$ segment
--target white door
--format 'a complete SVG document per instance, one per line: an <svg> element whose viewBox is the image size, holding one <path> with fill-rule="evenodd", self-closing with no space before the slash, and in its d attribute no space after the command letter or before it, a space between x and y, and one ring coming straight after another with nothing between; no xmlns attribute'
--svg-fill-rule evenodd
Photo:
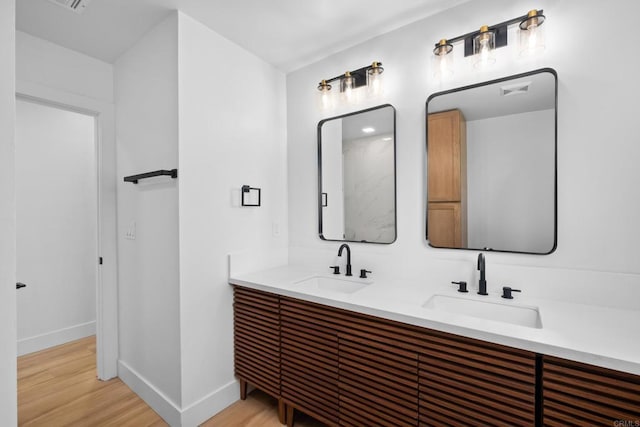
<svg viewBox="0 0 640 427"><path fill-rule="evenodd" d="M17 280L28 285L17 291L18 336L18 355L26 354L94 334L96 330L96 292L98 256L97 203L96 117L18 98L16 104L16 148L15 159Z"/></svg>

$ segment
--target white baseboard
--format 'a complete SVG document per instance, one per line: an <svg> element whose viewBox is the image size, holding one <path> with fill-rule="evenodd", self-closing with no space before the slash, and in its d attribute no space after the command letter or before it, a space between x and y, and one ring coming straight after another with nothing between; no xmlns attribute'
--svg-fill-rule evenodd
<svg viewBox="0 0 640 427"><path fill-rule="evenodd" d="M118 362L118 375L123 382L139 396L172 427L181 427L181 411L175 403L161 392L154 386L137 372L120 359Z"/></svg>
<svg viewBox="0 0 640 427"><path fill-rule="evenodd" d="M45 349L72 341L90 336L96 334L96 322L93 321L81 324L39 335L18 340L17 345L17 355L20 356Z"/></svg>
<svg viewBox="0 0 640 427"><path fill-rule="evenodd" d="M199 425L227 407L239 400L239 384L237 380L234 380L216 390L184 409L182 413L182 427L195 427Z"/></svg>
<svg viewBox="0 0 640 427"><path fill-rule="evenodd" d="M136 371L121 360L118 363L118 373L121 380L138 395L172 427L196 427L239 399L239 382L235 380L227 384L184 409L180 409L175 403L144 378Z"/></svg>

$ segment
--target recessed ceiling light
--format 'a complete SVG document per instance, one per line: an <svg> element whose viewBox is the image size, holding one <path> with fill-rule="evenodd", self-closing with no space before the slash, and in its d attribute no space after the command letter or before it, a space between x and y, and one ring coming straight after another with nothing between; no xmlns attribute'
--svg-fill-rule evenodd
<svg viewBox="0 0 640 427"><path fill-rule="evenodd" d="M384 141L389 141L393 139L390 137L386 137L381 139Z"/></svg>
<svg viewBox="0 0 640 427"><path fill-rule="evenodd" d="M376 130L372 127L364 127L366 128L362 128L362 132L367 133L371 133L375 131Z"/></svg>

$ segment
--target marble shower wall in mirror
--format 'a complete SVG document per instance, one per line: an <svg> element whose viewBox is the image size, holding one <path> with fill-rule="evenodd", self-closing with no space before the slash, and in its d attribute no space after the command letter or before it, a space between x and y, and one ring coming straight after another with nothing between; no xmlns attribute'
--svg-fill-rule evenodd
<svg viewBox="0 0 640 427"><path fill-rule="evenodd" d="M442 248L489 250L538 254L547 254L555 251L557 234L556 209L556 127L557 75L552 69L544 69L431 95L427 103L427 177L428 181L427 236L431 246Z"/></svg>
<svg viewBox="0 0 640 427"><path fill-rule="evenodd" d="M395 109L389 104L370 109L321 121L318 126L319 206L319 235L323 240L364 242L373 243L392 243L396 237L395 154Z"/></svg>

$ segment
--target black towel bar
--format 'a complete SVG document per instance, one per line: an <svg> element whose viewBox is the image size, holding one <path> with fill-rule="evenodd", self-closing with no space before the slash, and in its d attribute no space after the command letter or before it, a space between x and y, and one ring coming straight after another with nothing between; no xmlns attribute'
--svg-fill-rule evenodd
<svg viewBox="0 0 640 427"><path fill-rule="evenodd" d="M178 175L178 169L173 169L171 170L158 170L150 172L135 175L124 177L124 182L131 182L137 184L140 179L144 179L159 176L169 176L175 179Z"/></svg>

